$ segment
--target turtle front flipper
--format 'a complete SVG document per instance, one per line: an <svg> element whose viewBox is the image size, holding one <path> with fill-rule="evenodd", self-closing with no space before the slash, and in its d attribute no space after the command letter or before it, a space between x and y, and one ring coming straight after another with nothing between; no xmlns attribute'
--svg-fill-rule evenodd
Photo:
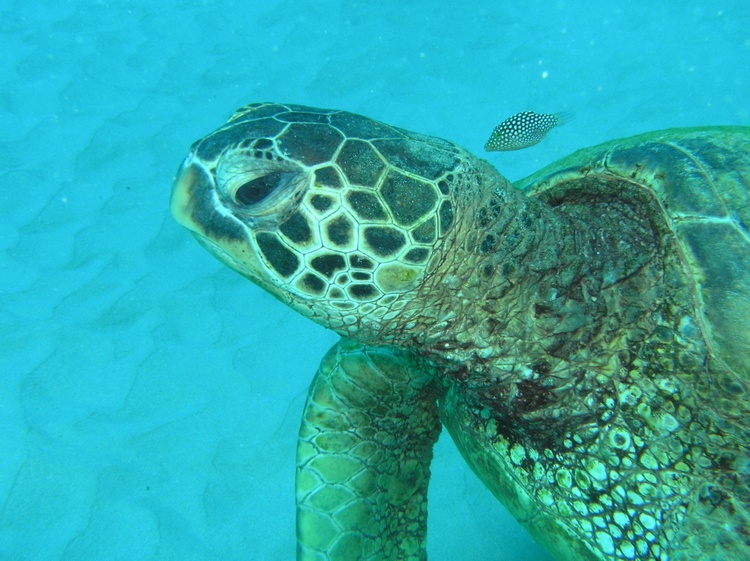
<svg viewBox="0 0 750 561"><path fill-rule="evenodd" d="M438 397L431 370L415 355L384 347L369 348L344 339L327 353L311 386L304 413L297 451L298 468L296 481L298 560L334 561L345 560L412 560L425 559L427 495L433 446L438 438L440 431L436 401Z"/></svg>

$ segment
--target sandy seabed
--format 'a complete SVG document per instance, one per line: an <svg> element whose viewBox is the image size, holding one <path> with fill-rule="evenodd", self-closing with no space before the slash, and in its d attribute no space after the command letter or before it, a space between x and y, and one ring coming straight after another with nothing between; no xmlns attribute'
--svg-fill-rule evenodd
<svg viewBox="0 0 750 561"><path fill-rule="evenodd" d="M217 127L241 104L269 100L345 109L428 134L449 138L478 153L497 122L521 110L572 111L576 118L533 149L488 156L513 181L583 146L660 128L714 124L750 125L750 5L744 0L723 2L719 8L697 0L663 2L646 10L640 2L588 3L535 1L521 3L479 2L466 10L451 2L146 2L3 1L2 12L0 167L0 432L0 558L17 561L88 560L290 560L295 552L293 483L296 435L306 390L319 361L337 337L298 316L211 258L167 213L172 176L193 141ZM548 558L467 469L447 436L437 446L430 495L430 560L542 561Z"/></svg>

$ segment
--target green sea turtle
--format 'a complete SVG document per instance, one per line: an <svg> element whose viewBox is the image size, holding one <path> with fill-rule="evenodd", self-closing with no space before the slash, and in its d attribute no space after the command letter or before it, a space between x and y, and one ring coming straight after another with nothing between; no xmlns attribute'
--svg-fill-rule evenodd
<svg viewBox="0 0 750 561"><path fill-rule="evenodd" d="M195 143L178 173L172 192L172 212L216 257L304 315L344 337L325 357L309 391L297 450L298 558L306 560L425 559L426 497L433 444L444 424L468 463L486 485L558 560L624 559L685 561L750 559L750 232L750 128L672 129L608 143L576 153L512 187L491 165L448 141L413 133L347 112L265 103L244 106L221 128Z"/></svg>

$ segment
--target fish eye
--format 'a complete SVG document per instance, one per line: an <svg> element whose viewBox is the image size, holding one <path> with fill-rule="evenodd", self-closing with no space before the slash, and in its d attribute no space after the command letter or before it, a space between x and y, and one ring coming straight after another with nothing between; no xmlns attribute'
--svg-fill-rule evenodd
<svg viewBox="0 0 750 561"><path fill-rule="evenodd" d="M285 176L288 175L280 171L276 171L253 179L243 184L235 191L234 196L235 201L238 205L245 206L249 206L254 205L262 201L266 198L284 183Z"/></svg>

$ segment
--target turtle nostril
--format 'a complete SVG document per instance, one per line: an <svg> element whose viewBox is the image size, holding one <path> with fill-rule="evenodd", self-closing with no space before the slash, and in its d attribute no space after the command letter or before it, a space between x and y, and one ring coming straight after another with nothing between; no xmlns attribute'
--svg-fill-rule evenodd
<svg viewBox="0 0 750 561"><path fill-rule="evenodd" d="M281 183L284 173L278 171L254 179L244 184L237 189L234 196L235 202L240 205L247 206L256 204L262 201L276 189Z"/></svg>

